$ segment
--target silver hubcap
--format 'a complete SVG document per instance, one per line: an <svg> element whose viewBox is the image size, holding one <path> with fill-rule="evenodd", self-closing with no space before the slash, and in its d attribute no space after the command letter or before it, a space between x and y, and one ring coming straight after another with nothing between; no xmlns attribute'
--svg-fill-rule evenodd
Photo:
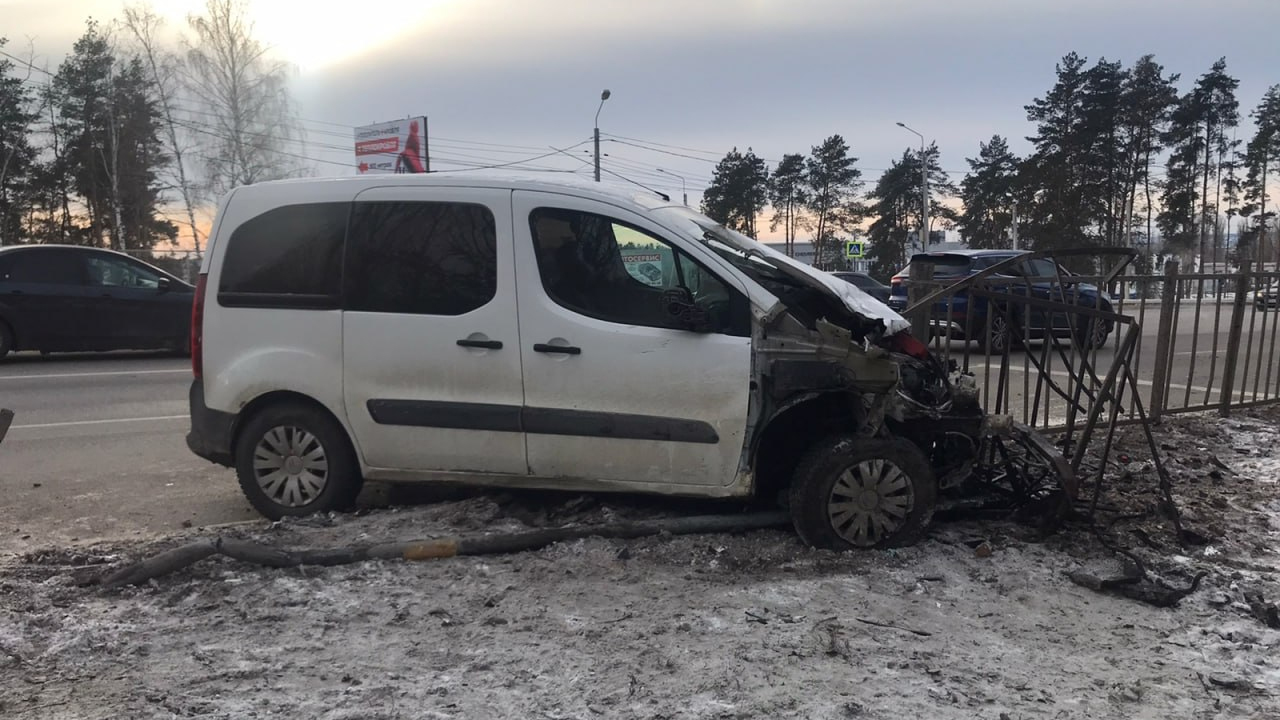
<svg viewBox="0 0 1280 720"><path fill-rule="evenodd" d="M1008 340L1008 335L1009 331L1007 321L1001 316L994 316L991 322L991 334L990 347L994 350L1003 350Z"/></svg>
<svg viewBox="0 0 1280 720"><path fill-rule="evenodd" d="M267 497L278 504L290 507L299 507L311 503L323 492L328 480L329 466L324 447L316 437L302 428L294 426L277 426L264 434L255 448L253 466L257 482Z"/></svg>
<svg viewBox="0 0 1280 720"><path fill-rule="evenodd" d="M872 459L863 461L845 470L837 479L832 489L828 504L828 512L832 528L844 539L855 546L867 547L874 546L901 528L914 506L914 491L909 478L898 466L889 460Z"/></svg>

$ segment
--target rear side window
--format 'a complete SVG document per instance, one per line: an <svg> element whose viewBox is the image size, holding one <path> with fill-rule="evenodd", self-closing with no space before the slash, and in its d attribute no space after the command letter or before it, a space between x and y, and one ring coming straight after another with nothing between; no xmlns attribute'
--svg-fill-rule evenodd
<svg viewBox="0 0 1280 720"><path fill-rule="evenodd" d="M494 215L485 205L440 202L358 202L354 205L346 266L346 310L370 312L454 316L474 311L494 299L497 289L497 241Z"/></svg>
<svg viewBox="0 0 1280 720"><path fill-rule="evenodd" d="M283 205L244 222L231 234L222 267L218 299L221 304L231 306L336 308L339 304L341 260L350 204L342 202Z"/></svg>
<svg viewBox="0 0 1280 720"><path fill-rule="evenodd" d="M0 280L17 283L68 285L85 285L85 277L80 258L71 251L57 250L32 250L14 253L4 261L0 271Z"/></svg>

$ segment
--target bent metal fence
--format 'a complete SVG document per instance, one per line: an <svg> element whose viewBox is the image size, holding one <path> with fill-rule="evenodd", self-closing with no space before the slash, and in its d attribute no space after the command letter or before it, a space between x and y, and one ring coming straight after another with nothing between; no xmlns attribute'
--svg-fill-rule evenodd
<svg viewBox="0 0 1280 720"><path fill-rule="evenodd" d="M1074 429L1159 418L1163 414L1214 409L1226 416L1232 409L1280 400L1280 370L1275 361L1280 322L1280 272L1254 272L1248 265L1231 274L1180 273L1176 260L1166 264L1163 275L1140 275L1129 273L1135 253L1127 249L1071 249L1035 252L1003 260L963 279L947 278L945 255L914 257L907 286L909 300L906 312L918 337L927 337L934 351L960 371L972 373L982 389L983 403L988 412L1009 415L1031 427L1066 431L1068 442Z"/></svg>

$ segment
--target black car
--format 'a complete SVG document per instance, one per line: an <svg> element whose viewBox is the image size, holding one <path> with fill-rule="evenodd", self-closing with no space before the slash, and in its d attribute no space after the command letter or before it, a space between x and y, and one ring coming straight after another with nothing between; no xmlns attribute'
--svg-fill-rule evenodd
<svg viewBox="0 0 1280 720"><path fill-rule="evenodd" d="M43 352L133 349L168 349L184 353L188 349L193 287L158 268L117 252L96 248L56 245L22 245L0 247L0 358L11 351L36 350Z"/></svg>
<svg viewBox="0 0 1280 720"><path fill-rule="evenodd" d="M881 283L865 273L849 271L838 271L831 274L852 284L883 303L888 303L891 291L890 286Z"/></svg>

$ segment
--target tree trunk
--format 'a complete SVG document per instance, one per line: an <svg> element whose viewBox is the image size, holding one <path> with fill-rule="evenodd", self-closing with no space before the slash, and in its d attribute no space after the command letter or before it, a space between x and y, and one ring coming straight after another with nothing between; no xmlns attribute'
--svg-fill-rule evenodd
<svg viewBox="0 0 1280 720"><path fill-rule="evenodd" d="M1200 244L1200 272L1205 273L1205 260L1208 236L1207 232L1208 212L1207 193L1211 166L1212 122L1207 120L1206 125L1203 172L1203 180L1201 196L1201 209L1199 226Z"/></svg>

